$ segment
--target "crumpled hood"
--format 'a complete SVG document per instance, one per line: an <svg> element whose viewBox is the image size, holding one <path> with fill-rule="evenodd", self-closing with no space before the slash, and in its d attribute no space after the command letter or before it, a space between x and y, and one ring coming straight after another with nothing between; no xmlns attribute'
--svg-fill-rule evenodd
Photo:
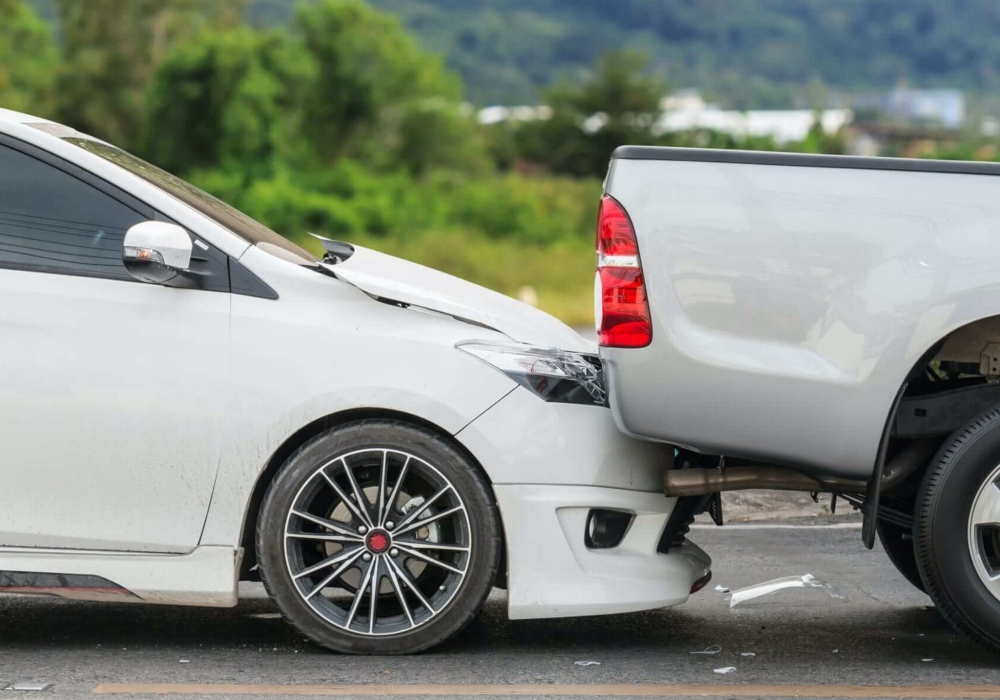
<svg viewBox="0 0 1000 700"><path fill-rule="evenodd" d="M550 315L519 301L453 276L402 259L354 245L354 252L347 260L327 267L339 278L374 296L451 315L498 330L514 340L541 346L597 354L596 345ZM470 339L474 338L474 331L470 331Z"/></svg>

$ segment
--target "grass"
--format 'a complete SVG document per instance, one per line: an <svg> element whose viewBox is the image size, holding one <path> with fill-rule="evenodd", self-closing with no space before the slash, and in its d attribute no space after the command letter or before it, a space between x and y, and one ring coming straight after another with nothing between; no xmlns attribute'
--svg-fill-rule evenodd
<svg viewBox="0 0 1000 700"><path fill-rule="evenodd" d="M595 255L591 241L567 241L546 245L525 244L509 239L495 239L473 232L458 230L448 230L415 234L407 237L378 237L367 235L355 235L347 238L352 243L412 261L465 279L516 298L524 287L531 287L535 292L538 307L574 327L593 325L593 286ZM319 255L320 251L315 241L297 241Z"/></svg>

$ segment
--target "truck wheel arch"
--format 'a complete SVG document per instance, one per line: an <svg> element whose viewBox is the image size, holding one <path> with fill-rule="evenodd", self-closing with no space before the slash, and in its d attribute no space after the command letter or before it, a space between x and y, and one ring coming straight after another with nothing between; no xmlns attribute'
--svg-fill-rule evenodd
<svg viewBox="0 0 1000 700"><path fill-rule="evenodd" d="M945 363L947 367L966 368L972 373L974 364L1000 377L1000 315L991 315L972 321L950 331L931 344L908 371L903 382L898 389L902 390L906 385L906 391L903 395L904 402L915 394L916 382L936 363ZM887 415L886 429L891 431L896 415ZM995 346L996 355L995 359L986 353L990 346ZM942 442L947 436L941 435Z"/></svg>

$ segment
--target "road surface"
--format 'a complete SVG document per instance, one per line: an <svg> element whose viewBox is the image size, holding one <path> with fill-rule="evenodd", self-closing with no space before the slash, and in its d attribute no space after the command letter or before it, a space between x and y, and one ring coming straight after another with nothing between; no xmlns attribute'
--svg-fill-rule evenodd
<svg viewBox="0 0 1000 700"><path fill-rule="evenodd" d="M337 657L304 641L275 614L258 585L246 586L247 596L236 609L217 610L93 604L29 597L0 596L0 687L22 680L55 684L44 697L93 697L95 691L127 698L174 689L185 693L176 697L283 695L306 692L349 695L368 693L509 696L542 692L558 695L768 697L799 694L847 697L940 697L976 694L1000 698L1000 660L951 632L924 597L897 574L882 552L863 549L857 522L839 520L834 528L753 522L720 529L698 527L691 536L715 558L715 579L683 607L646 613L571 620L509 622L505 616L502 592L494 594L480 618L451 643L433 652L410 658ZM833 585L850 599L833 599L825 589L790 591L731 609L716 584L735 588L782 576L808 573ZM717 645L722 649L717 655L690 654ZM737 670L724 675L713 672L726 666Z"/></svg>

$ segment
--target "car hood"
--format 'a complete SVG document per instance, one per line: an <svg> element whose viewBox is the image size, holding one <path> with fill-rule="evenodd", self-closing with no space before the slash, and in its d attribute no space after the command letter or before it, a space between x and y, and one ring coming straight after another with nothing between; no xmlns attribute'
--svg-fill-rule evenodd
<svg viewBox="0 0 1000 700"><path fill-rule="evenodd" d="M580 352L597 353L596 345L553 317L533 307L501 294L439 271L369 249L354 246L354 251L347 260L327 266L337 277L378 298L436 311L500 331L516 341Z"/></svg>

